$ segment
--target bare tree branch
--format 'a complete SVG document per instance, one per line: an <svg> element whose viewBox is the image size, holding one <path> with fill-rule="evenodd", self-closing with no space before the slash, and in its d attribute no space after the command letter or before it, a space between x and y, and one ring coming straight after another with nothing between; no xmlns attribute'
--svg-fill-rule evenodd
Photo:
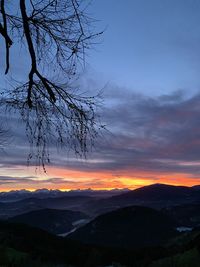
<svg viewBox="0 0 200 267"><path fill-rule="evenodd" d="M3 27L0 22L0 34L4 37L5 41L6 49L6 67L5 74L7 74L9 70L9 49L12 44L12 41L9 36L7 30L7 20L4 6L5 4L4 0L1 0L1 11L3 19Z"/></svg>
<svg viewBox="0 0 200 267"><path fill-rule="evenodd" d="M85 51L93 45L93 41L102 33L94 33L90 27L93 22L86 14L82 5L83 1L79 0L19 0L19 12L8 13L6 8L4 0L1 0L1 5L2 23L0 19L0 35L4 38L6 46L6 68L5 73L7 74L9 70L9 50L11 45L17 38L27 49L31 63L25 83L13 84L9 91L5 89L0 100L0 105L12 110L13 109L19 111L22 119L26 125L26 131L31 147L29 159L36 157L38 163L44 167L49 160L49 147L54 143L59 143L62 147L66 146L73 149L78 154L85 155L96 137L99 130L104 127L99 122L96 109L101 100L99 95L90 97L84 96L78 92L80 88L75 88L71 85L79 70L80 65L84 61L85 55Z"/></svg>

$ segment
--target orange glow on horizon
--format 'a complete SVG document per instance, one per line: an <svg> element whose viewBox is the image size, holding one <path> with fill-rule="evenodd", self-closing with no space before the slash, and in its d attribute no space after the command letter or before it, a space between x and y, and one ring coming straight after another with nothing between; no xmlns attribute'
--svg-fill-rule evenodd
<svg viewBox="0 0 200 267"><path fill-rule="evenodd" d="M113 171L82 171L70 169L49 167L47 175L41 172L34 177L32 182L27 179L27 183L25 182L17 183L15 177L15 182L9 182L9 184L1 184L0 191L5 191L25 189L32 191L43 188L52 189L58 189L64 191L74 190L79 189L86 189L90 188L94 190L111 190L116 188L121 189L125 188L134 189L152 184L159 183L175 185L191 186L195 185L200 184L200 177L193 177L189 175L178 173L149 172L140 171L132 169L133 170ZM19 179L30 175L30 170L28 173L26 168L22 174L20 172ZM16 177L16 172L15 174L7 173L11 176ZM55 179L52 183L51 179Z"/></svg>

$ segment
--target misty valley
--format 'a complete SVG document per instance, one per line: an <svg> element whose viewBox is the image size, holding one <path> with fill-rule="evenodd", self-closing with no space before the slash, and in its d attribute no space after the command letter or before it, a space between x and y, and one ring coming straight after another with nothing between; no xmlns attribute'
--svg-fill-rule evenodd
<svg viewBox="0 0 200 267"><path fill-rule="evenodd" d="M88 266L94 267L119 266L157 267L174 266L180 267L193 266L199 266L200 258L200 186L187 187L183 186L174 186L162 184L155 184L132 190L125 189L108 191L82 190L63 191L42 189L31 192L26 190L13 191L0 193L0 265L5 266Z"/></svg>

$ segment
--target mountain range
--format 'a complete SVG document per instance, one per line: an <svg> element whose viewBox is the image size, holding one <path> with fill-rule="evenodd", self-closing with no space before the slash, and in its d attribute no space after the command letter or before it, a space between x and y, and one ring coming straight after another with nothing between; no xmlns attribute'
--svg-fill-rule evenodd
<svg viewBox="0 0 200 267"><path fill-rule="evenodd" d="M36 192L31 196L15 201L11 201L10 195L7 200L4 194L4 201L0 201L0 256L0 265L7 266L64 266L69 265L73 267L78 266L94 267L99 266L110 266L113 261L126 267L130 266L147 267L167 267L174 257L177 259L176 267L191 266L198 267L195 262L200 260L200 186L188 187L156 184L132 190L112 194L102 191L97 193L88 191L88 195L84 190L84 194L60 195L60 192L48 192L48 190L40 190L44 197ZM16 192L23 194L28 192ZM185 266L182 261L187 262ZM14 258L16 261L13 265Z"/></svg>
<svg viewBox="0 0 200 267"><path fill-rule="evenodd" d="M55 190L43 188L44 189L39 189L34 191L24 190L26 189L18 190L13 190L6 192L0 192L0 202L12 202L21 200L29 198L37 198L41 199L48 198L54 198L70 196L83 196L100 197L104 196L105 197L109 197L129 191L130 190L126 188L124 189L101 190L93 190L89 188L90 189L79 190L81 189L66 191L62 191L57 189Z"/></svg>
<svg viewBox="0 0 200 267"><path fill-rule="evenodd" d="M4 219L35 210L48 208L49 209L60 209L78 211L83 212L93 218L101 214L109 212L116 209L134 205L150 207L158 209L166 208L172 206L188 204L200 204L200 186L189 187L158 184L153 185L147 186L132 190L126 191L122 193L120 189L113 195L111 192L99 191L97 195L94 191L88 190L81 192L77 191L75 195L71 193L53 190L40 190L43 192L31 192L32 197L20 199L22 200L12 201L9 195L7 200L5 193L0 193L0 194L4 194L4 201L0 201L0 218ZM45 194L46 197L42 198L40 193ZM24 194L24 192L17 191L17 194ZM14 192L10 192L11 195L15 194ZM63 193L68 195L62 195ZM51 197L48 197L50 193Z"/></svg>
<svg viewBox="0 0 200 267"><path fill-rule="evenodd" d="M157 246L162 244L171 238L179 234L176 229L176 222L165 214L159 211L155 210L151 208L135 206L129 206L131 207L122 208L99 216L84 226L69 235L68 238L75 240L81 241L82 243L89 244L113 247L128 248L136 248L150 246Z"/></svg>
<svg viewBox="0 0 200 267"><path fill-rule="evenodd" d="M200 203L200 187L198 186L191 187L181 186L175 186L163 184L155 184L146 186L133 190L114 196L104 199L100 199L102 200L97 199L92 202L88 202L86 207L84 206L85 210L84 211L94 215L94 216L114 210L118 208L134 205L151 207L154 208L159 209L172 206L179 205L195 203Z"/></svg>

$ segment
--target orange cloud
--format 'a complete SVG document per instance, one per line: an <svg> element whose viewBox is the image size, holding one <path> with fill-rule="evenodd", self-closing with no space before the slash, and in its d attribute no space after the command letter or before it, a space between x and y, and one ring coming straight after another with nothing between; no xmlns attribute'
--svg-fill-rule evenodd
<svg viewBox="0 0 200 267"><path fill-rule="evenodd" d="M41 188L56 189L68 190L73 189L88 189L86 188L98 189L128 188L133 189L143 186L155 183L162 183L176 185L181 185L192 186L200 183L200 177L193 177L189 175L178 173L149 172L145 171L140 171L133 169L118 171L83 171L75 170L64 168L58 168L49 167L47 176L42 172L37 174L36 177L27 179L27 183L26 180L27 173L25 169L24 172L19 171L19 183L17 183L17 173L8 172L11 178L13 174L13 183L10 179L8 183L4 183L3 178L1 181L0 191L16 190L24 188L26 189L33 190ZM23 179L21 183L20 179Z"/></svg>

